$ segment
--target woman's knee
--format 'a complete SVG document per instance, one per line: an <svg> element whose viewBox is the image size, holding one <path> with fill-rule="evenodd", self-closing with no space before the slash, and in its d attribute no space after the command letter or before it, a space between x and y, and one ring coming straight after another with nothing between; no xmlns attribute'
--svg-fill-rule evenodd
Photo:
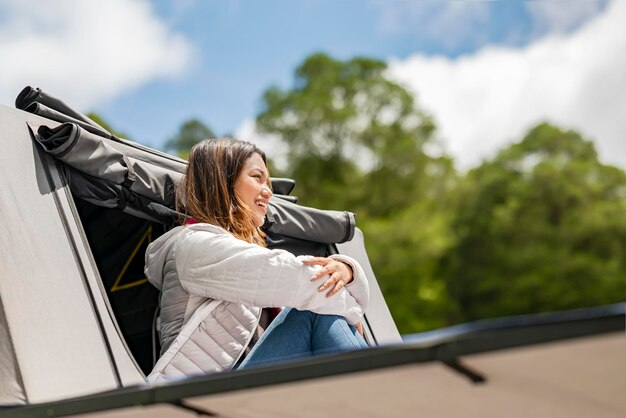
<svg viewBox="0 0 626 418"><path fill-rule="evenodd" d="M349 326L349 325L344 317L337 315L332 315L320 314L312 313L314 321L316 325L321 325L330 326L333 324L339 324Z"/></svg>
<svg viewBox="0 0 626 418"><path fill-rule="evenodd" d="M328 326L335 323L345 323L348 327L349 325L343 316L337 315L323 314L319 314L311 311L305 310L299 310L295 308L285 308L290 310L286 314L290 320L303 320L310 321L317 325L323 324Z"/></svg>
<svg viewBox="0 0 626 418"><path fill-rule="evenodd" d="M300 321L314 322L316 314L310 311L304 310L299 310L295 308L284 308L282 313L284 313L284 321L290 322L295 321L301 322Z"/></svg>

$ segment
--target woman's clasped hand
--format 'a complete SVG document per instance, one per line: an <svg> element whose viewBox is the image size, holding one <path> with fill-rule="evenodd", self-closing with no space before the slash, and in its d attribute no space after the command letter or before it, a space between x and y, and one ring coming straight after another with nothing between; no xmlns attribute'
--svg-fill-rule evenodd
<svg viewBox="0 0 626 418"><path fill-rule="evenodd" d="M309 279L314 282L327 276L330 276L323 284L319 286L318 291L322 292L328 289L330 289L326 295L328 297L335 295L339 290L349 284L353 279L354 270L347 264L340 261L324 257L313 257L302 262L306 265L317 265L324 266ZM359 334L363 336L363 327L361 322L359 322L354 325Z"/></svg>
<svg viewBox="0 0 626 418"><path fill-rule="evenodd" d="M321 292L330 289L326 295L328 298L335 294L342 288L351 282L353 278L353 271L347 264L333 259L322 257L313 257L302 262L306 265L318 265L323 267L313 275L309 280L314 281L324 278L326 276L331 276L321 284L318 289Z"/></svg>

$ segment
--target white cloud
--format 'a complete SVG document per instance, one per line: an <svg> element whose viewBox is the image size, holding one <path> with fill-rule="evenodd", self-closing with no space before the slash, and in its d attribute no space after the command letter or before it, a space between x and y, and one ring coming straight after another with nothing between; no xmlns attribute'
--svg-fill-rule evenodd
<svg viewBox="0 0 626 418"><path fill-rule="evenodd" d="M89 111L92 106L114 98L124 92L138 87L154 79L179 76L189 64L192 47L182 35L171 32L156 16L146 0L127 1L121 0L94 1L63 0L48 2L29 0L6 0L0 2L0 14L6 17L0 21L0 102L10 105L24 86L29 85L39 87L60 98L79 110Z"/></svg>
<svg viewBox="0 0 626 418"><path fill-rule="evenodd" d="M604 161L626 167L626 84L623 79L626 72L626 30L622 17L626 16L626 1L612 1L603 12L572 33L545 37L522 48L488 47L473 54L455 59L415 55L405 60L391 59L388 75L416 93L420 104L434 115L440 134L461 169L465 169L478 164L481 160L492 156L505 145L521 138L528 128L541 121L549 120L563 127L576 129L595 141L601 157Z"/></svg>

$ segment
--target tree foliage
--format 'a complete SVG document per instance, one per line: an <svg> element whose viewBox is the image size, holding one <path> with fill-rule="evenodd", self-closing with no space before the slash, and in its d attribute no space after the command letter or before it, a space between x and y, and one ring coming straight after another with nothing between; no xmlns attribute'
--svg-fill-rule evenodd
<svg viewBox="0 0 626 418"><path fill-rule="evenodd" d="M400 329L406 332L444 324L445 283L436 275L437 259L450 244L448 237L449 212L443 204L455 176L451 160L445 156L433 157L425 151L434 141L434 123L416 104L412 95L401 86L385 79L386 63L362 57L341 62L323 54L315 54L306 59L296 71L294 86L286 91L274 86L263 95L263 109L256 120L260 130L280 136L288 147L289 175L296 179L301 203L322 208L346 209L357 212L360 226L366 234L369 254L377 270L377 277Z"/></svg>
<svg viewBox="0 0 626 418"><path fill-rule="evenodd" d="M386 63L366 58L356 58L345 61L336 60L324 54L315 54L306 59L297 69L293 88L285 90L273 86L263 94L263 109L257 118L257 125L263 131L279 135L287 145L291 173L298 181L298 190L307 204L325 208L334 207L358 207L375 215L385 215L397 208L412 205L413 195L426 192L427 170L436 170L436 164L441 172L448 172L451 166L446 159L437 160L424 153L425 146L433 141L434 126L430 118L416 106L412 95L400 86L383 77Z"/></svg>
<svg viewBox="0 0 626 418"><path fill-rule="evenodd" d="M541 124L530 131L523 140L501 151L496 157L468 173L457 196L458 202L453 226L457 242L442 263L450 296L458 306L458 319L463 321L489 317L566 309L610 303L626 299L626 216L626 175L622 170L599 163L593 144L572 131L563 131L548 124Z"/></svg>
<svg viewBox="0 0 626 418"><path fill-rule="evenodd" d="M173 152L180 157L184 159L188 158L191 148L197 143L204 139L216 137L211 129L198 119L189 119L182 124L177 134L166 142L164 150Z"/></svg>

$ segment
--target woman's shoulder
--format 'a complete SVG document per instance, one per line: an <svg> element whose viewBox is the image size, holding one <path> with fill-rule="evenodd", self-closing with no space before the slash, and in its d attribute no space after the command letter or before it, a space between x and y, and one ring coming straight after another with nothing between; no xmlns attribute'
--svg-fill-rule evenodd
<svg viewBox="0 0 626 418"><path fill-rule="evenodd" d="M227 257L235 257L250 250L250 247L259 248L263 248L248 243L235 237L223 228L207 223L194 223L194 224L183 226L177 237L176 243L174 247L174 256L183 264L189 262L191 266L195 263L200 262L206 265L219 261Z"/></svg>
<svg viewBox="0 0 626 418"><path fill-rule="evenodd" d="M201 248L205 251L209 246L220 254L238 252L248 251L252 249L260 250L265 248L261 246L247 242L238 238L223 228L209 223L196 223L183 226L181 233L177 237L177 247L185 251Z"/></svg>
<svg viewBox="0 0 626 418"><path fill-rule="evenodd" d="M218 226L212 224L206 223L197 222L192 224L185 225L183 226L184 230L189 233L198 232L209 232L215 234L224 234L231 235L226 230Z"/></svg>
<svg viewBox="0 0 626 418"><path fill-rule="evenodd" d="M178 242L199 243L218 243L221 245L226 242L236 241L240 241L223 228L212 224L199 222L193 224L183 225L179 234L178 235Z"/></svg>

